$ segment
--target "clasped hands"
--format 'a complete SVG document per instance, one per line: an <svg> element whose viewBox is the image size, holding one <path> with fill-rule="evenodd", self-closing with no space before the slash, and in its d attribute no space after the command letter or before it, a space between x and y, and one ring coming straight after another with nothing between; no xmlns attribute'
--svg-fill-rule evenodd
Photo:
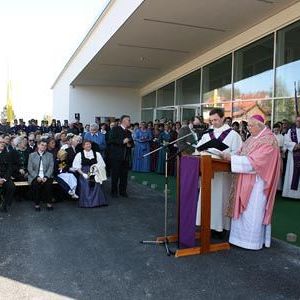
<svg viewBox="0 0 300 300"><path fill-rule="evenodd" d="M41 183L45 183L47 180L47 178L46 177L40 178L42 177L37 177L37 182Z"/></svg>
<svg viewBox="0 0 300 300"><path fill-rule="evenodd" d="M82 173L83 178L87 180L89 178L88 174L84 173Z"/></svg>
<svg viewBox="0 0 300 300"><path fill-rule="evenodd" d="M227 161L231 161L231 154L229 153L223 152L221 153L220 154L221 158Z"/></svg>

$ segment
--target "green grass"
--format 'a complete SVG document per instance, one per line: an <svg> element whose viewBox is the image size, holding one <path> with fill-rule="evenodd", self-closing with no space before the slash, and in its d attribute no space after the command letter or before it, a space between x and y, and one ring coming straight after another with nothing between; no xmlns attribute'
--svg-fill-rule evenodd
<svg viewBox="0 0 300 300"><path fill-rule="evenodd" d="M295 233L298 237L297 242L291 243L300 247L300 200L287 198L282 197L278 192L276 198L275 205L273 213L272 230L272 236L281 240L286 241L286 237L287 233ZM138 183L142 184L143 181L148 181L148 187L152 184L157 184L157 190L163 192L164 190L165 180L164 175L160 175L155 173L144 173L134 172L130 171L129 176L135 176L134 181ZM171 175L168 179L168 188L170 189L169 198L175 201L176 197L176 178Z"/></svg>
<svg viewBox="0 0 300 300"><path fill-rule="evenodd" d="M285 198L278 194L277 194L276 198L275 207L273 212L272 231L272 236L282 240L286 241L286 237L287 233L293 233L297 234L298 238L296 243L290 243L295 245L300 246L300 224L299 220L300 214L300 200L295 199Z"/></svg>

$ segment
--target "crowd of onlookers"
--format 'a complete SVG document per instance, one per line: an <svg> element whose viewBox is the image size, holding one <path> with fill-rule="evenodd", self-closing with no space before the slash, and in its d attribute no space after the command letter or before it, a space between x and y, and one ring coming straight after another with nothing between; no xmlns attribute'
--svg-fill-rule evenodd
<svg viewBox="0 0 300 300"><path fill-rule="evenodd" d="M197 140L200 140L204 131L210 128L210 124L205 122L202 116L196 116L189 121L175 122L163 120L157 120L154 122L147 122L149 123L141 122L140 124L136 123L132 125L133 139L135 142L135 149L133 157L133 170L138 171L164 173L164 164L165 160L164 149L151 154L149 163L144 163L145 159L141 160L143 155L164 145L169 144L168 148L169 156L175 157L179 149L178 147L178 143L170 144L178 138L180 130L184 127L189 127L197 134ZM285 119L280 122L275 123L272 129L277 138L282 151L283 157L285 151L283 145L283 137L292 125L288 120ZM226 117L223 122L227 124L234 130L239 133L244 142L250 135L247 125L247 121L243 120L239 122L237 121L233 121L231 117ZM175 161L170 160L168 168L168 171L170 175L176 174ZM271 129L271 122L268 121L264 124ZM142 151L139 151L139 147L141 147Z"/></svg>
<svg viewBox="0 0 300 300"><path fill-rule="evenodd" d="M76 199L80 198L80 207L91 207L107 205L106 197L100 185L110 174L112 161L110 153L111 145L109 137L113 127L118 125L118 118L113 122L88 124L84 126L78 119L72 122L64 121L63 125L59 120L52 120L50 126L46 120L39 125L36 120L31 119L27 126L23 120L15 120L13 126L8 126L5 121L0 124L0 184L2 196L1 210L5 212L11 204L15 191L14 182L21 181L28 181L31 187L30 197L35 203L35 210L40 211L40 201L47 202L47 210L52 210L52 188L53 178L57 181L61 189L70 197ZM167 151L169 159L168 168L168 175L176 175L176 155L178 151L178 142L171 143L176 140L181 129L188 126L197 136L197 140L201 139L202 133L211 126L200 116L196 116L192 120L180 122L174 122L163 119L152 122L131 123L128 129L133 142L129 166L133 171L142 172L156 172L161 174L165 172L165 160ZM273 131L276 136L282 152L282 158L285 159L285 151L283 145L283 137L288 131L291 125L286 119L273 125ZM246 121L237 122L228 117L223 121L241 135L243 142L249 137ZM93 165L95 172L90 172ZM270 127L270 122L265 124Z"/></svg>

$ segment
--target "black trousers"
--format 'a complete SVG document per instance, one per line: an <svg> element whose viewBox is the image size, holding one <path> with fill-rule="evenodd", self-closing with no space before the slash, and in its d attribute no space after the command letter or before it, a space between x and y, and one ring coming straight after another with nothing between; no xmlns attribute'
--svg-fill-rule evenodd
<svg viewBox="0 0 300 300"><path fill-rule="evenodd" d="M0 186L1 191L2 189L3 195L3 199L2 208L6 209L8 207L6 206L11 206L13 198L13 197L15 190L15 186L12 180L9 179Z"/></svg>
<svg viewBox="0 0 300 300"><path fill-rule="evenodd" d="M112 158L111 163L111 193L114 194L118 194L118 190L120 194L125 193L126 193L127 187L128 174L129 166L129 162L127 161L113 160Z"/></svg>
<svg viewBox="0 0 300 300"><path fill-rule="evenodd" d="M47 178L46 182L38 182L36 178L31 182L31 188L33 200L35 204L35 205L39 205L41 201L42 202L51 203L52 193L52 187L53 179L51 178Z"/></svg>

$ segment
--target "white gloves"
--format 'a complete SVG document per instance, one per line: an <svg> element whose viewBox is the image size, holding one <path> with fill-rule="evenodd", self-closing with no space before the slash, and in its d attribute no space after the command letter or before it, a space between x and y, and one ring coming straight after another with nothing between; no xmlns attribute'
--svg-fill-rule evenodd
<svg viewBox="0 0 300 300"><path fill-rule="evenodd" d="M88 179L88 175L84 173L81 175L86 179Z"/></svg>

